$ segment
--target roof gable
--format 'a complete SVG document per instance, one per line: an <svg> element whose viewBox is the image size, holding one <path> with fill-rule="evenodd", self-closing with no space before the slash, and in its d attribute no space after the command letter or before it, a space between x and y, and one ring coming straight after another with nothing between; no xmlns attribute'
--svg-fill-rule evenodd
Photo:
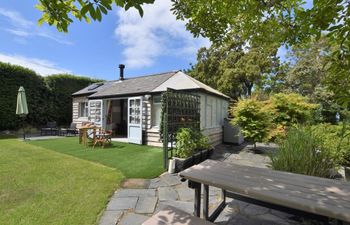
<svg viewBox="0 0 350 225"><path fill-rule="evenodd" d="M176 74L154 89L153 88L152 92L161 92L166 91L167 88L171 88L177 90L186 90L201 89L211 93L217 95L227 98L229 98L229 97L205 84L186 74L180 71L176 73Z"/></svg>

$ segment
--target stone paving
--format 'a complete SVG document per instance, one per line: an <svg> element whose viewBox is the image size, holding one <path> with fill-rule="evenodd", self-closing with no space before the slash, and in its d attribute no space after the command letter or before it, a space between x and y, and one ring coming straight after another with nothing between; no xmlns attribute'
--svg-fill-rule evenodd
<svg viewBox="0 0 350 225"><path fill-rule="evenodd" d="M181 182L178 176L164 173L160 177L148 180L138 179L130 179L124 182L121 189L116 191L110 200L100 220L99 225L140 225L151 216L167 205L175 207L192 214L193 213L194 191L187 187L187 182ZM301 224L300 220L292 215L262 207L227 198L228 205L216 220L214 224L225 225L276 225ZM254 152L250 150L251 146L237 146L221 145L216 148L212 157L213 159L227 162L260 167L266 167L269 161L268 157L264 154L269 151L273 151L276 146L261 146L262 152ZM210 187L209 191L210 197L210 207L212 210L220 200L220 189Z"/></svg>

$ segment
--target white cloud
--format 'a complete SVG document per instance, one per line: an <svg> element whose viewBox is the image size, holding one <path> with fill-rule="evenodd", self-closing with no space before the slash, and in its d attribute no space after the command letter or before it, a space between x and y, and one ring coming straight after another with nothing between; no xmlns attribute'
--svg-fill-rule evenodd
<svg viewBox="0 0 350 225"><path fill-rule="evenodd" d="M0 15L8 20L10 24L10 27L4 28L5 31L10 33L18 37L23 38L27 38L33 36L35 36L49 39L54 41L60 44L64 44L69 45L73 44L72 42L65 40L65 38L60 34L56 34L52 32L43 26L38 28L37 24L32 21L28 20L25 19L19 12L10 10L3 8L0 7ZM26 42L21 42L24 43Z"/></svg>
<svg viewBox="0 0 350 225"><path fill-rule="evenodd" d="M170 54L188 58L189 57L194 57L198 49L199 48L210 44L208 40L203 38L193 38L192 34L187 31L185 27L185 22L177 20L170 10L171 6L171 0L156 0L154 4L144 6L144 16L141 18L137 10L132 9L125 11L121 9L117 11L118 20L118 24L115 30L115 35L125 47L123 53L127 66L131 68L139 68L151 66L157 58Z"/></svg>
<svg viewBox="0 0 350 225"><path fill-rule="evenodd" d="M56 64L50 61L42 59L34 58L29 58L24 56L18 55L13 55L0 53L0 61L2 62L9 63L22 66L33 70L39 74L45 76L61 73L71 73L71 71L69 70L58 67Z"/></svg>

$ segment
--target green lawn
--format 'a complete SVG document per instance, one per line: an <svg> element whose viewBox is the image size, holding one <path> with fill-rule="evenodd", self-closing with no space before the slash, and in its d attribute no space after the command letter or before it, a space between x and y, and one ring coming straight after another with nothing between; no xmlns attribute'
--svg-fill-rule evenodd
<svg viewBox="0 0 350 225"><path fill-rule="evenodd" d="M98 147L94 148L87 148L80 144L78 144L78 138L72 137L66 137L68 138L34 141L27 142L33 145L43 147L43 148L52 150L79 158L95 162L117 169L123 173L126 178L153 178L158 176L164 171L162 167L163 157L161 148L152 147L143 145L137 145L125 143L113 142L113 146L104 148Z"/></svg>
<svg viewBox="0 0 350 225"><path fill-rule="evenodd" d="M51 149L57 149L61 144L62 152L72 153L76 139L64 139L52 141L44 141L31 144L14 139L0 139L0 220L2 225L18 225L22 224L31 225L47 224L54 225L85 225L96 224L99 215L107 203L109 198L124 177L122 173L115 169L67 155L45 149L47 147ZM104 155L101 158L107 159L111 155ZM40 147L41 144L45 148Z"/></svg>

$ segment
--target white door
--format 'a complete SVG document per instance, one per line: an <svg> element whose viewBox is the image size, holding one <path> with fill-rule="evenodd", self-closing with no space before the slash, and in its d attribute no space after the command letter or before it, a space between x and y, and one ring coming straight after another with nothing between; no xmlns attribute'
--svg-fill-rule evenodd
<svg viewBox="0 0 350 225"><path fill-rule="evenodd" d="M142 144L142 99L143 98L139 97L128 98L128 142L138 144Z"/></svg>
<svg viewBox="0 0 350 225"><path fill-rule="evenodd" d="M103 101L101 100L89 100L89 118L90 122L93 122L96 126L101 127L102 127L103 123Z"/></svg>

